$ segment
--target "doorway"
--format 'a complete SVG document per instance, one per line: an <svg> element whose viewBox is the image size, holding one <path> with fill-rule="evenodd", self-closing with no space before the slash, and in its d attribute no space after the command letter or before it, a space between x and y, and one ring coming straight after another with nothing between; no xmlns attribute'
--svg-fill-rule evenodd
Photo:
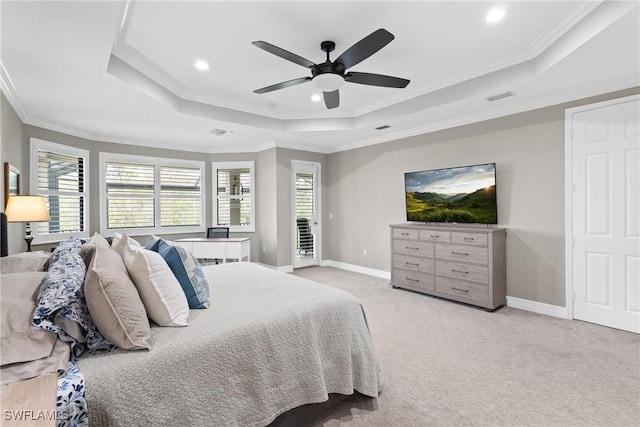
<svg viewBox="0 0 640 427"><path fill-rule="evenodd" d="M292 227L293 269L320 264L320 231L321 227L320 220L320 164L318 163L292 160Z"/></svg>
<svg viewBox="0 0 640 427"><path fill-rule="evenodd" d="M569 317L640 334L640 142L639 133L640 95L569 109L566 113L566 232L566 264L567 309Z"/></svg>

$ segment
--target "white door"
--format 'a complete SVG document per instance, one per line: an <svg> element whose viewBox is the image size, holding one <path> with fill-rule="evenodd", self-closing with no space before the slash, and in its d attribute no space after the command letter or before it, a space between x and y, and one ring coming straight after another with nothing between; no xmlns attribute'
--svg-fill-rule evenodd
<svg viewBox="0 0 640 427"><path fill-rule="evenodd" d="M640 156L639 131L640 97L635 96L567 110L568 130L570 139L567 154L570 158L572 191L571 204L568 208L567 234L572 234L572 241L567 241L568 266L572 264L572 271L567 270L568 289L573 288L573 318L625 330L640 333Z"/></svg>
<svg viewBox="0 0 640 427"><path fill-rule="evenodd" d="M320 259L320 211L319 207L320 193L320 164L316 163L293 160L292 165L292 225L293 269L318 264Z"/></svg>

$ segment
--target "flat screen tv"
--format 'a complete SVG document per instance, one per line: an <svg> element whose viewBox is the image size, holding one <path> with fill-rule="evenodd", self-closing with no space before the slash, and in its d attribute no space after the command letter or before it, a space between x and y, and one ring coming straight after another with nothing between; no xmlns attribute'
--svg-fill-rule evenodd
<svg viewBox="0 0 640 427"><path fill-rule="evenodd" d="M413 222L440 223L462 223L497 224L496 176L495 163L429 170L405 173L406 216L408 221Z"/></svg>

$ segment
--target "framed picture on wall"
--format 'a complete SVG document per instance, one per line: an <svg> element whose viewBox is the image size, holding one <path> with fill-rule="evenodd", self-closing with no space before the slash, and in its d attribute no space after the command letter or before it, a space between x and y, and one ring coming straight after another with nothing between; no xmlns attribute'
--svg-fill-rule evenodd
<svg viewBox="0 0 640 427"><path fill-rule="evenodd" d="M4 162L4 188L5 208L6 208L8 201L9 196L16 195L20 195L20 170L14 166L7 162Z"/></svg>

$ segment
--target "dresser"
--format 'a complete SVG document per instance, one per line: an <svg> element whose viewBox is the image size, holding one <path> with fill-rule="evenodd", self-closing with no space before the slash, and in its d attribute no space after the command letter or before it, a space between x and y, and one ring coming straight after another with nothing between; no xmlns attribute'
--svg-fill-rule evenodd
<svg viewBox="0 0 640 427"><path fill-rule="evenodd" d="M394 288L404 288L493 310L506 303L506 229L494 227L477 227L446 225L440 226L430 226L414 224L399 224L390 226L391 236L391 283Z"/></svg>

